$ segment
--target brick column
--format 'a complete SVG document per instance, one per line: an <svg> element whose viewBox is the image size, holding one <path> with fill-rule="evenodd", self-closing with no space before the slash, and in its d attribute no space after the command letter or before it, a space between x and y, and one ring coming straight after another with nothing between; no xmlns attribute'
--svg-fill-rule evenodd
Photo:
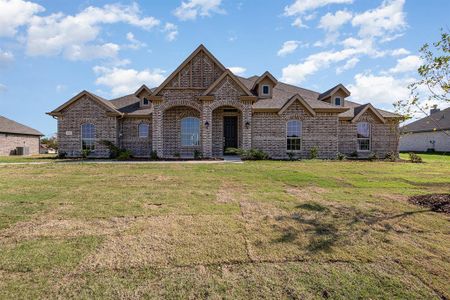
<svg viewBox="0 0 450 300"><path fill-rule="evenodd" d="M159 158L164 156L163 149L163 112L162 112L160 103L156 101L154 101L153 106L152 129L152 151L156 151Z"/></svg>
<svg viewBox="0 0 450 300"><path fill-rule="evenodd" d="M248 150L252 148L252 114L251 103L246 103L242 112L243 120L243 140L242 147L244 150ZM248 122L249 126L245 126Z"/></svg>
<svg viewBox="0 0 450 300"><path fill-rule="evenodd" d="M201 116L201 130L202 146L202 150L203 156L208 158L212 157L212 112L210 106L211 102L213 101L203 101L203 104ZM207 126L204 124L208 123L209 125Z"/></svg>

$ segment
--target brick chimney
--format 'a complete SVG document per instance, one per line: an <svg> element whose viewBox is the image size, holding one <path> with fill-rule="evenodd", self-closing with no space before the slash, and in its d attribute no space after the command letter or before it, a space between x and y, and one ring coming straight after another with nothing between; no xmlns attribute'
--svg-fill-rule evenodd
<svg viewBox="0 0 450 300"><path fill-rule="evenodd" d="M440 111L441 110L437 108L437 105L433 105L433 106L430 110L430 115L434 114L435 113Z"/></svg>

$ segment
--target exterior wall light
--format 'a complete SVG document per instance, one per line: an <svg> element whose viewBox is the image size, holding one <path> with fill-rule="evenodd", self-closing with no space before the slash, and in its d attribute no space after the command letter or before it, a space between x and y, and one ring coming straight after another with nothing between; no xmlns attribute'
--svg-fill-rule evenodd
<svg viewBox="0 0 450 300"><path fill-rule="evenodd" d="M248 129L249 129L250 125L251 124L247 121L245 124L245 128Z"/></svg>
<svg viewBox="0 0 450 300"><path fill-rule="evenodd" d="M208 129L210 124L208 123L210 122L206 121L205 124L204 124L206 129Z"/></svg>

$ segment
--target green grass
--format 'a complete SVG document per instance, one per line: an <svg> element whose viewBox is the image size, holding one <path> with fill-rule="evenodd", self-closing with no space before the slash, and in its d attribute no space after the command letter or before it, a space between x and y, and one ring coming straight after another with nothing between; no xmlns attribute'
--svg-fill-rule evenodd
<svg viewBox="0 0 450 300"><path fill-rule="evenodd" d="M320 161L284 162L270 161L239 164L87 164L1 165L0 170L0 298L221 298L352 299L435 299L450 297L450 259L449 216L407 203L410 195L450 192L450 160L448 156L422 155L426 163L354 162Z"/></svg>
<svg viewBox="0 0 450 300"><path fill-rule="evenodd" d="M56 155L54 154L38 154L40 155L20 156L0 156L0 163L16 163L35 162L48 162L56 159Z"/></svg>

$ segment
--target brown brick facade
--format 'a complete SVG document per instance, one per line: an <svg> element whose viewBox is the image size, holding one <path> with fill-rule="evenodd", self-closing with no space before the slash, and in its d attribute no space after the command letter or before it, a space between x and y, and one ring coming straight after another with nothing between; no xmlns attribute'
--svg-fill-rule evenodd
<svg viewBox="0 0 450 300"><path fill-rule="evenodd" d="M29 155L34 155L39 154L40 136L25 135L6 133L0 133L0 156L5 156L13 154L17 146L18 147L29 147Z"/></svg>

